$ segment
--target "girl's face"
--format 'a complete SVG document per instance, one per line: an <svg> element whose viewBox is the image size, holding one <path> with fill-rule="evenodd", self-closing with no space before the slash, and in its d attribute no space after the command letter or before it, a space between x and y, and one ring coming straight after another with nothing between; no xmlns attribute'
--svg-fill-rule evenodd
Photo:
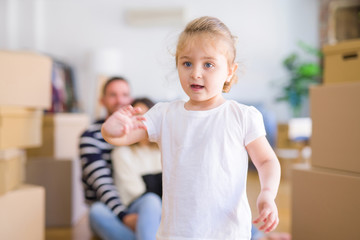
<svg viewBox="0 0 360 240"><path fill-rule="evenodd" d="M206 35L200 34L191 38L186 46L178 55L178 73L182 87L186 94L190 97L189 104L193 106L216 106L221 104L225 100L222 96L222 92L225 81L230 81L232 75L236 69L236 64L229 66L226 54L227 44L223 41L206 38Z"/></svg>

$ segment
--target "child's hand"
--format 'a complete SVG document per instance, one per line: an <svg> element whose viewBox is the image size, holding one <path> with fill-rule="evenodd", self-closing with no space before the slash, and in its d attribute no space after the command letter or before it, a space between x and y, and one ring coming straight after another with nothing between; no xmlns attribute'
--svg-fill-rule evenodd
<svg viewBox="0 0 360 240"><path fill-rule="evenodd" d="M124 107L113 113L106 121L103 125L103 129L108 137L115 137L117 138L122 137L128 133L132 130L140 128L146 129L146 128L142 121L146 119L145 118L141 116L137 116L141 110L140 108L133 108L131 105Z"/></svg>
<svg viewBox="0 0 360 240"><path fill-rule="evenodd" d="M258 228L266 232L269 232L275 229L277 226L279 222L277 206L276 206L274 198L270 192L265 190L266 191L261 191L258 197L257 202L258 211L260 215L252 222L256 224L257 223L264 222L264 224Z"/></svg>

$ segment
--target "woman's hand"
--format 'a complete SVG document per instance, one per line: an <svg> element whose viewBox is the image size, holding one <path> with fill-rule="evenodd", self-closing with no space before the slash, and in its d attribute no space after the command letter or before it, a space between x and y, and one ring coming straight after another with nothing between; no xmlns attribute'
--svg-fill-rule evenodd
<svg viewBox="0 0 360 240"><path fill-rule="evenodd" d="M277 226L279 222L278 213L277 207L273 196L270 191L265 190L261 191L258 197L257 202L258 211L260 215L253 221L254 224L262 222L265 223L259 227L259 229L264 231L265 232L269 232L275 229Z"/></svg>
<svg viewBox="0 0 360 240"><path fill-rule="evenodd" d="M123 219L123 223L128 227L134 232L136 231L136 227L138 215L133 213L134 214L129 214L125 215Z"/></svg>

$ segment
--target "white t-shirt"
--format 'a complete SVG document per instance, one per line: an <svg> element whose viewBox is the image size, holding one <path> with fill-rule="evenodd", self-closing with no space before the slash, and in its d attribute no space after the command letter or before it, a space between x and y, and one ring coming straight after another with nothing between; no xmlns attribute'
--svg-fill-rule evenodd
<svg viewBox="0 0 360 240"><path fill-rule="evenodd" d="M251 239L251 213L246 194L246 181L248 166L248 158L245 146L257 138L266 135L261 113L254 108L243 105L229 99L221 105L213 109L204 111L189 111L184 108L185 101L176 101L169 103L159 103L145 114L147 129L150 141L158 142L162 153L163 177L163 202L161 223L157 235L157 240L183 240L187 239L196 240L205 239L232 240Z"/></svg>

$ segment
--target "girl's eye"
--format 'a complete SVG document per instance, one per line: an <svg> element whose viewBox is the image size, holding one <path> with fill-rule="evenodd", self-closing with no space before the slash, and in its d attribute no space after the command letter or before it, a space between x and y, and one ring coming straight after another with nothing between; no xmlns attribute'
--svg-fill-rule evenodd
<svg viewBox="0 0 360 240"><path fill-rule="evenodd" d="M208 68L214 67L213 66L213 64L209 63L205 63L205 67Z"/></svg>
<svg viewBox="0 0 360 240"><path fill-rule="evenodd" d="M183 63L185 67L190 67L191 65L191 63L189 62L185 62Z"/></svg>

